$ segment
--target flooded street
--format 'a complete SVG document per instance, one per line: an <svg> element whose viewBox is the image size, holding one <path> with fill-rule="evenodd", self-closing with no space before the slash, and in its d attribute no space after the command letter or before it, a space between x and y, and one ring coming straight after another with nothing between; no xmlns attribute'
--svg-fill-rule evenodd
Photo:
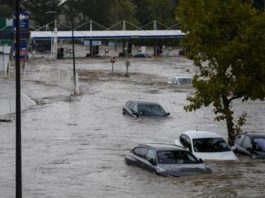
<svg viewBox="0 0 265 198"><path fill-rule="evenodd" d="M226 126L224 122L213 122L214 115L211 108L204 108L196 112L186 113L182 107L187 104L186 97L194 91L191 87L174 87L167 84L168 78L174 76L186 76L191 77L196 71L191 62L183 57L166 57L155 59L130 59L129 78L124 77L125 67L125 59L120 59L115 63L113 76L111 72L111 64L108 59L79 59L76 66L79 76L81 95L76 97L69 96L73 91L71 78L72 70L72 64L71 59L52 61L40 58L32 61L27 65L23 74L22 88L24 93L38 104L22 113L22 126L23 196L27 198L98 198L102 197L111 198L196 198L200 197L215 198L223 197L254 198L264 198L265 160L252 160L246 157L242 157L236 162L207 162L213 171L213 175L175 178L164 178L135 167L127 166L124 162L124 155L131 149L139 143L161 142L166 143L173 143L180 133L187 130L198 130L214 131L226 137ZM15 121L8 123L0 123L0 198L15 198ZM136 119L122 115L122 107L126 101L134 99L150 100L160 103L171 115L165 119L152 119L142 118ZM265 133L265 102L250 102L244 105L237 101L234 105L236 115L244 112L248 114L244 131L255 131Z"/></svg>

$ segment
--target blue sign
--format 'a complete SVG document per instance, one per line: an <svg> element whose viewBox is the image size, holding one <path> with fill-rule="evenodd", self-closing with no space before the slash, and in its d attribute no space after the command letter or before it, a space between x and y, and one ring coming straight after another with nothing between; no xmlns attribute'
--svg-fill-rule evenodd
<svg viewBox="0 0 265 198"><path fill-rule="evenodd" d="M19 15L19 24L20 30L21 32L25 32L29 31L29 14L25 12L21 12ZM16 19L14 13L13 14L13 26L15 32L16 30Z"/></svg>

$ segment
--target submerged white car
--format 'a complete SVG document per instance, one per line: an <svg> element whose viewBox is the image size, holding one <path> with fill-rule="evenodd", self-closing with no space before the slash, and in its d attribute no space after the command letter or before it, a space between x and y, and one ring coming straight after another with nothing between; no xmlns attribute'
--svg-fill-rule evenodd
<svg viewBox="0 0 265 198"><path fill-rule="evenodd" d="M237 158L232 150L223 137L214 132L198 131L186 131L181 134L179 138L175 140L175 144L186 148L190 151L198 158L204 160L237 160Z"/></svg>

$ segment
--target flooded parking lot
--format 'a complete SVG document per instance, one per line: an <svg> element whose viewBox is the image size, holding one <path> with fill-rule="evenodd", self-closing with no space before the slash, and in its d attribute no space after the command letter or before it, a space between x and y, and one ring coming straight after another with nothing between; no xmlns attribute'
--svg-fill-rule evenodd
<svg viewBox="0 0 265 198"><path fill-rule="evenodd" d="M199 197L254 197L264 197L265 189L264 190L265 160L252 160L242 156L238 162L206 162L214 170L212 175L176 178L164 178L135 167L124 165L124 155L137 144L155 142L174 143L174 139L183 131L197 129L217 132L226 137L226 127L224 123L213 122L214 115L210 108L205 108L196 112L188 113L183 110L183 106L187 104L186 97L194 91L191 87L172 87L167 84L168 78L175 75L191 76L197 71L187 59L180 57L173 58L145 59L130 59L129 78L124 77L125 67L125 60L119 59L115 65L113 76L111 72L111 65L108 59L81 59L77 61L77 70L79 74L81 95L76 97L68 96L72 93L71 75L72 69L71 60L51 61L44 59L35 60L28 64L24 73L22 85L25 93L39 104L24 112L22 116L23 158L23 193L26 198L56 198L60 197L71 198L103 197L128 198L140 197L144 198ZM0 196L4 198L15 198L15 122L10 123L0 123ZM148 119L144 118L136 119L122 115L122 107L126 101L131 99L141 99L154 101L160 103L171 115L165 119ZM253 130L265 133L265 103L257 101L244 104L238 102L234 104L237 114L244 112L248 113L247 122L243 130Z"/></svg>

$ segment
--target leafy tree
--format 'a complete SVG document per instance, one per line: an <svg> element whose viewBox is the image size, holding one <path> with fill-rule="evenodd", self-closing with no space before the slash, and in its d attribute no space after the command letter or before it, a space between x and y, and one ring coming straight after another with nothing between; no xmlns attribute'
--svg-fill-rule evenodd
<svg viewBox="0 0 265 198"><path fill-rule="evenodd" d="M12 17L12 12L14 8L15 2L16 1L8 0L0 0L0 17L5 17L9 18Z"/></svg>
<svg viewBox="0 0 265 198"><path fill-rule="evenodd" d="M151 1L153 0L132 0L133 4L134 3L136 11L135 16L138 21L139 21L141 26L142 26L148 23L154 19L152 18L151 13L152 8Z"/></svg>
<svg viewBox="0 0 265 198"><path fill-rule="evenodd" d="M135 17L135 14L136 12L134 4L129 0L116 0L113 4L111 10L111 17L113 22L116 23L122 20L125 20L135 25L139 25L137 24L139 23Z"/></svg>
<svg viewBox="0 0 265 198"><path fill-rule="evenodd" d="M2 4L9 5L10 7L14 7L15 5L15 0L0 0L0 5L4 5Z"/></svg>
<svg viewBox="0 0 265 198"><path fill-rule="evenodd" d="M176 5L177 5L176 1L168 0L162 0L164 1L158 0L152 0L151 2L152 8L151 15L154 21L155 20L156 20L168 26L171 26L175 24L176 22L175 15Z"/></svg>
<svg viewBox="0 0 265 198"><path fill-rule="evenodd" d="M135 4L136 10L136 14L135 16L142 26L154 20L156 20L160 22L169 26L173 25L176 21L175 16L175 11L177 4L178 0L133 0L131 1Z"/></svg>
<svg viewBox="0 0 265 198"><path fill-rule="evenodd" d="M46 13L49 11L53 11L58 13L58 14L60 13L60 9L58 5L60 2L60 0L24 0L22 3L24 9L30 12L30 16L31 20L33 20L37 26L42 26L52 21L53 21L55 16L52 16L54 15Z"/></svg>
<svg viewBox="0 0 265 198"><path fill-rule="evenodd" d="M243 102L250 100L264 100L265 96L265 56L264 52L265 48L265 13L257 11L249 1L227 0L181 0L177 10L177 17L182 29L187 35L183 44L186 48L188 57L193 60L199 71L193 78L193 82L196 92L187 98L190 103L183 108L188 111L193 111L204 106L213 105L216 116L215 120L225 120L227 127L229 144L232 145L235 136L240 130L240 128L244 123L246 116L244 113L236 120L232 109L234 100L239 99Z"/></svg>
<svg viewBox="0 0 265 198"><path fill-rule="evenodd" d="M110 12L112 5L115 0L111 0L105 1L107 0L68 0L64 5L68 6L79 20L80 23L92 20L104 26L109 26L109 24L112 24L112 21Z"/></svg>
<svg viewBox="0 0 265 198"><path fill-rule="evenodd" d="M1 5L0 6L0 17L7 17L8 18L12 16L12 11L11 7L5 4Z"/></svg>

